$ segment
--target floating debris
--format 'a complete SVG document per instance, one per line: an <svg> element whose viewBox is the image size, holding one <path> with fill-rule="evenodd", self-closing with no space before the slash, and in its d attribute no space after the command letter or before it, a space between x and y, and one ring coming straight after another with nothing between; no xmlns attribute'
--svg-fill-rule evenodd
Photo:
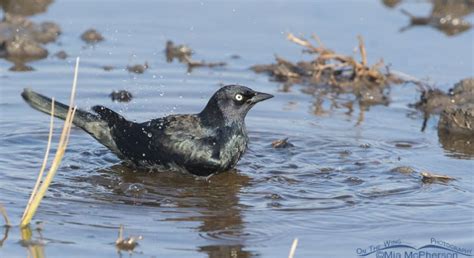
<svg viewBox="0 0 474 258"><path fill-rule="evenodd" d="M184 62L184 57L189 57L193 54L193 50L187 46L185 45L179 45L175 46L173 42L169 40L166 43L166 49L165 49L167 61L168 63L172 62L175 58L179 60L180 62Z"/></svg>
<svg viewBox="0 0 474 258"><path fill-rule="evenodd" d="M144 73L149 67L148 63L146 61L145 64L141 65L142 64L138 64L131 66L127 66L127 70L130 72L140 74Z"/></svg>
<svg viewBox="0 0 474 258"><path fill-rule="evenodd" d="M398 166L400 167L396 167L390 170L390 172L406 174L411 174L415 172L415 171L412 167L406 166Z"/></svg>
<svg viewBox="0 0 474 258"><path fill-rule="evenodd" d="M446 175L440 175L434 174L427 172L423 172L421 173L422 177L422 182L424 183L428 183L441 182L446 183L452 180L454 180L454 178Z"/></svg>
<svg viewBox="0 0 474 258"><path fill-rule="evenodd" d="M396 142L394 146L398 148L411 148L414 146L411 143L407 142Z"/></svg>
<svg viewBox="0 0 474 258"><path fill-rule="evenodd" d="M2 204L0 202L0 213L3 217L5 221L5 225L8 227L12 225L11 224L7 214L6 210Z"/></svg>
<svg viewBox="0 0 474 258"><path fill-rule="evenodd" d="M313 38L318 42L318 46L314 46L312 43L305 39L297 37L290 33L287 37L288 40L304 47L303 52L315 55L315 59L309 62L305 61L301 61L294 63L277 56L276 59L277 63L268 65L256 65L251 68L258 73L265 72L269 73L276 81L319 85L323 84L335 86L343 88L346 87L359 87L363 85L354 85L355 82L361 82L366 85L381 87L385 86L389 79L389 74L383 74L380 70L383 66L383 62L381 61L374 65L369 67L367 61L365 46L362 37L358 36L359 42L359 48L361 55L361 61L356 61L353 57L343 55L325 47L317 36L313 35Z"/></svg>
<svg viewBox="0 0 474 258"><path fill-rule="evenodd" d="M54 57L55 57L59 59L62 59L63 60L67 58L68 56L66 52L64 51L60 51L56 53L55 52Z"/></svg>
<svg viewBox="0 0 474 258"><path fill-rule="evenodd" d="M275 148L283 148L294 147L294 145L288 141L288 138L283 139L277 140L272 142L272 147Z"/></svg>
<svg viewBox="0 0 474 258"><path fill-rule="evenodd" d="M138 244L138 240L140 240L144 238L141 236L132 236L124 239L123 237L123 233L124 229L123 225L120 225L118 238L115 242L116 247L118 250L119 251L128 251L130 252L134 250L134 249Z"/></svg>
<svg viewBox="0 0 474 258"><path fill-rule="evenodd" d="M102 66L102 69L105 71L111 71L111 70L115 69L115 67L108 65L104 65L106 66Z"/></svg>
<svg viewBox="0 0 474 258"><path fill-rule="evenodd" d="M250 68L257 73L265 73L269 75L272 80L283 83L283 87L282 91L288 92L293 84L298 84L309 87L303 88L303 92L315 96L314 111L314 115L324 115L328 112L322 107L325 100L331 101L331 109L336 108L348 108L347 114L352 115L354 103L357 103L360 110L359 116L357 120L357 125L361 123L364 119L364 112L372 105L376 105L381 104L386 106L389 102L389 85L403 82L404 80L390 71L384 64L382 60L373 65L369 66L367 59L367 55L365 45L362 37L358 36L359 44L358 48L361 56L360 62L351 56L340 54L326 47L316 35L312 36L317 45L315 45L306 39L298 37L290 33L286 36L288 40L303 47L303 52L315 56L311 61L299 61L295 63L278 56L275 57L277 63L271 64L254 65ZM338 96L342 94L348 94L353 95L355 99L347 101L347 99L343 100ZM342 103L337 103L341 101L345 101Z"/></svg>
<svg viewBox="0 0 474 258"><path fill-rule="evenodd" d="M198 67L207 67L211 68L214 67L224 66L227 64L224 62L214 62L198 61L193 60L188 57L185 57L185 64L186 62L188 66L188 70L191 71L193 68Z"/></svg>
<svg viewBox="0 0 474 258"><path fill-rule="evenodd" d="M87 30L81 35L81 39L86 42L86 43L91 44L97 43L104 40L104 38L99 32L92 28Z"/></svg>
<svg viewBox="0 0 474 258"><path fill-rule="evenodd" d="M118 91L113 91L109 96L111 97L112 101L121 102L128 102L132 100L133 96L129 91L124 90L120 90Z"/></svg>
<svg viewBox="0 0 474 258"><path fill-rule="evenodd" d="M179 59L179 62L187 64L188 68L188 72L191 72L193 68L198 67L211 67L209 68L223 66L227 64L224 62L207 62L202 60L198 61L193 60L191 57L194 52L192 49L185 45L177 45L176 47L172 41L167 41L166 46L166 50L165 48L167 62L171 62L175 59Z"/></svg>

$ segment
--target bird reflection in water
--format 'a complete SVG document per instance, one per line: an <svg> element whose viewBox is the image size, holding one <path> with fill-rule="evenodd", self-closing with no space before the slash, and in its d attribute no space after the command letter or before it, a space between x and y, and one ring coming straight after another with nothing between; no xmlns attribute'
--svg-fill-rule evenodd
<svg viewBox="0 0 474 258"><path fill-rule="evenodd" d="M242 213L244 206L240 203L239 194L242 188L249 186L250 182L250 177L233 170L215 175L207 179L199 178L188 174L170 173L151 174L146 171L136 171L136 168L132 168L125 165L116 165L99 172L103 175L119 175L117 186L114 191L109 197L121 202L151 206L171 206L176 207L176 213L179 217L165 219L165 221L174 221L201 222L197 229L200 236L213 243L198 247L198 251L205 253L210 257L225 257L240 258L253 257L258 255L245 249L245 228ZM97 174L92 181L101 184L109 184L110 180L97 179Z"/></svg>

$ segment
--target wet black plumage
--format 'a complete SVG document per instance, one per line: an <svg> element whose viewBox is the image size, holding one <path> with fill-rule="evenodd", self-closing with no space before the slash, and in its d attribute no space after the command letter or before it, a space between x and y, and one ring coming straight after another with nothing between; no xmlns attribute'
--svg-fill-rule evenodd
<svg viewBox="0 0 474 258"><path fill-rule="evenodd" d="M175 170L186 171L196 175L205 176L218 172L225 171L235 166L247 148L248 138L245 125L245 117L248 111L257 103L274 96L268 94L254 91L247 87L236 85L229 85L221 88L212 96L204 109L199 114L175 115L155 119L142 123L131 122L115 112L103 106L94 106L91 112L77 110L73 123L83 129L121 158L140 166L154 166L161 170ZM49 113L51 108L51 99L34 92L29 89L25 89L22 96L32 107L42 112ZM64 119L67 112L67 106L60 103L55 103L55 116Z"/></svg>

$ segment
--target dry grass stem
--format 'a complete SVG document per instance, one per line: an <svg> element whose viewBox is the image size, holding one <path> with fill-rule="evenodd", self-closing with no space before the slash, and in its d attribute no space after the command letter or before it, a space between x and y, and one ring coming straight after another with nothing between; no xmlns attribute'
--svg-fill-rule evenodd
<svg viewBox="0 0 474 258"><path fill-rule="evenodd" d="M290 258L294 258L294 257L298 243L298 238L295 238L293 241L289 254L288 258L289 257Z"/></svg>
<svg viewBox="0 0 474 258"><path fill-rule="evenodd" d="M74 76L69 105L69 109L66 117L56 153L50 168L43 181L42 180L43 174L41 170L36 183L41 182L33 188L37 191L32 192L32 196L26 208L20 224L21 227L25 227L29 224L46 192L54 177L65 153L69 139L70 131L72 127L72 122L76 111L76 107L73 107L77 81L79 62L79 58L77 58L76 63ZM51 137L49 137L47 153L48 155L49 153ZM52 122L51 125L50 134L52 134ZM54 105L53 104L52 111L54 110ZM45 159L47 161L47 155Z"/></svg>
<svg viewBox="0 0 474 258"><path fill-rule="evenodd" d="M26 212L29 210L34 197L43 178L44 171L46 167L50 151L52 139L54 122L54 106L55 102L53 97L52 99L51 109L50 122L50 128L48 137L48 141L46 149L44 158L43 159L42 167L41 168L34 187L33 189L26 208L23 214L22 219L22 220L26 217Z"/></svg>
<svg viewBox="0 0 474 258"><path fill-rule="evenodd" d="M12 226L11 225L11 224L8 217L6 210L2 204L0 202L0 212L2 215L5 221L5 225L8 227Z"/></svg>

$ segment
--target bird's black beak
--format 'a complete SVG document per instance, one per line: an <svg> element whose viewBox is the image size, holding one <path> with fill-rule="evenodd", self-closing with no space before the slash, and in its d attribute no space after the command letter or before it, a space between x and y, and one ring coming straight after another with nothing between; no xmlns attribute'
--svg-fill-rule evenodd
<svg viewBox="0 0 474 258"><path fill-rule="evenodd" d="M253 97L249 99L249 103L250 102L253 104L269 99L273 97L273 95L261 92L255 92Z"/></svg>

